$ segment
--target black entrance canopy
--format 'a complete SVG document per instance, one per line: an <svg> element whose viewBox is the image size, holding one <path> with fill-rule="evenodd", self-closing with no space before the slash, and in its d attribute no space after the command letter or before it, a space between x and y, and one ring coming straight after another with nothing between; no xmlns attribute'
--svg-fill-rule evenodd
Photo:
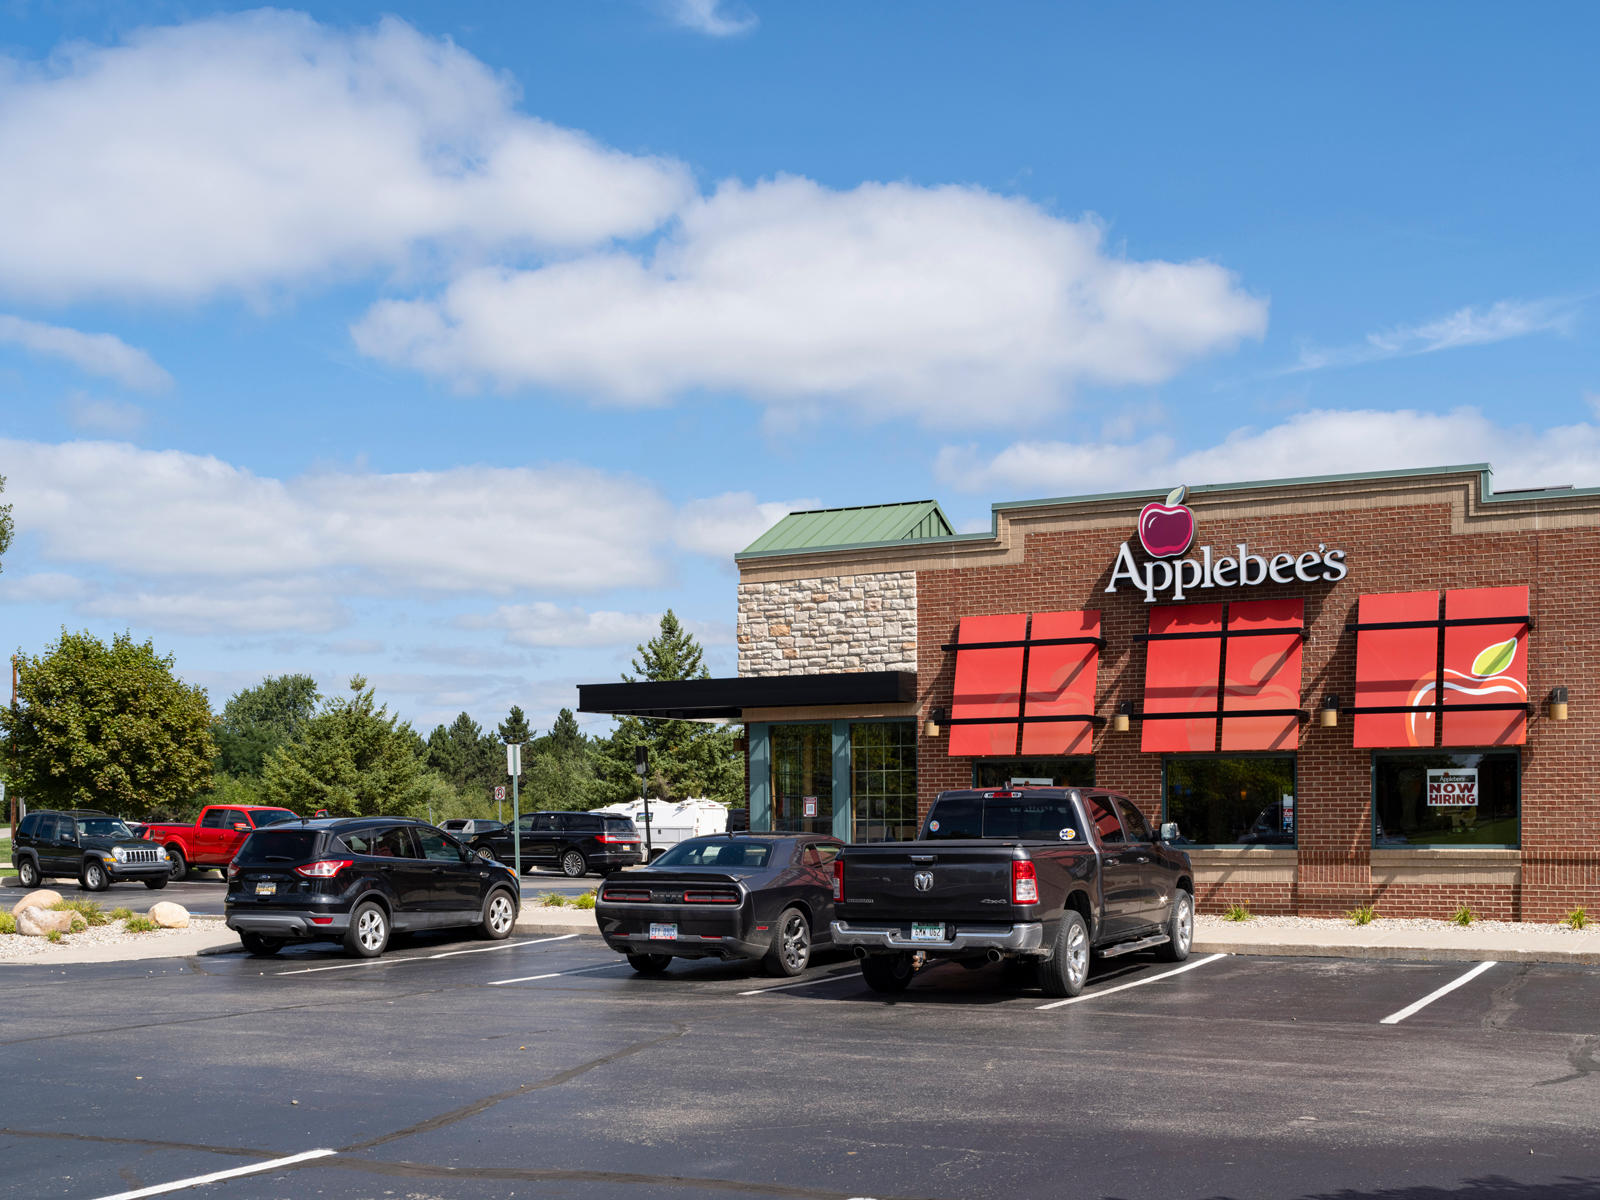
<svg viewBox="0 0 1600 1200"><path fill-rule="evenodd" d="M579 685L579 712L679 719L740 719L746 709L756 709L852 705L863 706L915 702L917 674L907 670L818 674L740 677Z"/></svg>

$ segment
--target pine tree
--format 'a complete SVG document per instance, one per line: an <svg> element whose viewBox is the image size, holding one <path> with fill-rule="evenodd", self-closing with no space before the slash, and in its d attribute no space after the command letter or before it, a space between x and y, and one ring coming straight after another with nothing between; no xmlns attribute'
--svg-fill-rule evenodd
<svg viewBox="0 0 1600 1200"><path fill-rule="evenodd" d="M513 704L506 720L500 723L497 729L501 742L507 744L521 744L530 741L532 732L520 707Z"/></svg>

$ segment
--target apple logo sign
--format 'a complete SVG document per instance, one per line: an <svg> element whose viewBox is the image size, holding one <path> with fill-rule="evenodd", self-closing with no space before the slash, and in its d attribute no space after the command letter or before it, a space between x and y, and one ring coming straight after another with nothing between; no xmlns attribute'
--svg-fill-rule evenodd
<svg viewBox="0 0 1600 1200"><path fill-rule="evenodd" d="M1138 536L1146 552L1155 558L1168 558L1181 555L1189 549L1195 537L1195 521L1193 511L1182 503L1188 493L1186 486L1180 486L1167 495L1165 502L1150 502L1141 510L1138 521Z"/></svg>

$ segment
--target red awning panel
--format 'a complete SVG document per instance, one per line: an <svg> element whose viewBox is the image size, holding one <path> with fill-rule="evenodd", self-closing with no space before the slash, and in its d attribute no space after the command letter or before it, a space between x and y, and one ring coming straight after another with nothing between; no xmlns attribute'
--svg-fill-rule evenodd
<svg viewBox="0 0 1600 1200"><path fill-rule="evenodd" d="M952 756L1010 755L1017 753L1022 681L1023 646L1027 633L1028 614L963 617L958 629L953 700L951 721L984 717L984 724L951 724L948 753ZM964 643L1015 641L1015 647L987 649L960 649Z"/></svg>
<svg viewBox="0 0 1600 1200"><path fill-rule="evenodd" d="M1038 645L1041 640L1100 636L1101 616L1099 611L1033 613L1028 653L1025 715L1029 718L1094 713L1099 654L1096 644ZM1021 749L1022 755L1088 754L1092 752L1094 727L1090 721L1029 721L1023 723Z"/></svg>
<svg viewBox="0 0 1600 1200"><path fill-rule="evenodd" d="M1427 620L1433 624L1406 629L1380 630L1362 629L1357 635L1355 707L1432 706L1437 679L1439 597L1435 591L1360 596L1357 624ZM1433 712L1357 714L1354 719L1353 745L1358 748L1433 746L1434 738Z"/></svg>
<svg viewBox="0 0 1600 1200"><path fill-rule="evenodd" d="M1222 751L1291 750L1298 746L1299 719L1297 715L1238 717L1227 714L1263 709L1299 709L1303 638L1302 634L1304 603L1303 599L1278 599L1229 603L1227 618L1228 638L1226 642L1221 747ZM1230 636L1237 631L1280 628L1295 630L1279 635Z"/></svg>
<svg viewBox="0 0 1600 1200"><path fill-rule="evenodd" d="M1440 742L1443 746L1514 745L1526 743L1526 710L1490 710L1451 712L1453 706L1477 703L1527 703L1527 653L1529 590L1525 587L1450 590L1445 593L1445 620L1499 617L1509 618L1504 624L1444 626L1443 724Z"/></svg>
<svg viewBox="0 0 1600 1200"><path fill-rule="evenodd" d="M1153 635L1167 633L1212 633L1218 636L1148 641L1143 710L1147 717L1142 722L1141 749L1146 752L1210 751L1215 749L1221 652L1222 606L1218 603L1158 607L1150 609L1149 632ZM1192 718L1166 718L1148 719L1148 714L1161 712L1206 713Z"/></svg>

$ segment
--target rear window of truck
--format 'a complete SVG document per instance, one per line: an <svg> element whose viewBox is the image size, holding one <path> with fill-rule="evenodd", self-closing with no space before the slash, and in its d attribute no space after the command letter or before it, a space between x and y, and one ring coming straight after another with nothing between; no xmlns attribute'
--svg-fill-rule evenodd
<svg viewBox="0 0 1600 1200"><path fill-rule="evenodd" d="M1082 842L1086 839L1069 800L1022 797L956 797L935 802L922 836L935 840L980 838Z"/></svg>
<svg viewBox="0 0 1600 1200"><path fill-rule="evenodd" d="M248 836L235 859L241 863L300 862L314 858L321 831L312 829L267 827Z"/></svg>

